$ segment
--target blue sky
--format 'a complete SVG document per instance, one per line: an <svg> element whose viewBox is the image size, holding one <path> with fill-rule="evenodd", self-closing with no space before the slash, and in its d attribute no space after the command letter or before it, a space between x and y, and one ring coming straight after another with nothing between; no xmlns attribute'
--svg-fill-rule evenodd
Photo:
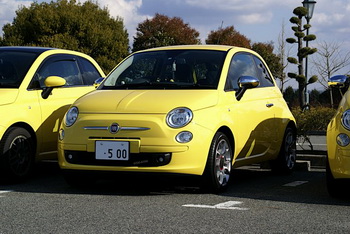
<svg viewBox="0 0 350 234"><path fill-rule="evenodd" d="M223 27L232 26L241 33L248 37L253 42L268 42L273 41L276 48L278 45L278 39L282 29L282 24L285 23L285 33L287 38L292 36L290 19L293 15L292 11L296 7L302 5L302 0L201 0L173 0L169 1L163 0L97 0L98 4L102 7L106 6L109 9L111 16L118 16L124 18L124 24L130 36L130 44L132 44L132 38L135 34L137 25L146 19L152 18L156 12L172 17L176 16L181 18L192 27L199 31L202 43L204 43L209 31L218 29L223 22ZM317 47L323 42L340 44L342 53L350 53L350 0L317 0L313 17L310 22L312 26L310 33L316 34L317 40L310 43L310 46ZM0 0L0 28L6 23L11 23L15 16L15 12L20 5L28 6L34 1L24 0ZM350 66L342 70L343 73L350 71ZM50 2L50 0L38 0L38 2ZM83 2L87 0L79 0Z"/></svg>

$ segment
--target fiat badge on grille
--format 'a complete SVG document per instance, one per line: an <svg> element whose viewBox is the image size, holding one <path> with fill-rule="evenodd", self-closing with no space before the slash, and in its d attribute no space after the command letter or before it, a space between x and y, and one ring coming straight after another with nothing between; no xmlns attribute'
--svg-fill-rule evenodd
<svg viewBox="0 0 350 234"><path fill-rule="evenodd" d="M109 131L113 134L117 133L120 129L120 127L117 123L113 123L109 128Z"/></svg>

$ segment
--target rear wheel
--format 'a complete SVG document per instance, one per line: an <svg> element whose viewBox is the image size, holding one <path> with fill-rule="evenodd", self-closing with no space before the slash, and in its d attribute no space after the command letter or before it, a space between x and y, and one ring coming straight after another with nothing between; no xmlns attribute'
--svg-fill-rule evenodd
<svg viewBox="0 0 350 234"><path fill-rule="evenodd" d="M215 193L220 192L227 188L229 180L230 180L232 164L232 148L228 138L225 134L221 132L217 132L214 137L212 141L207 161L207 163L203 177L203 188Z"/></svg>
<svg viewBox="0 0 350 234"><path fill-rule="evenodd" d="M271 162L271 166L273 171L275 172L282 173L291 173L294 168L296 161L296 136L295 132L291 127L287 127L285 131L285 132L279 155L277 159Z"/></svg>
<svg viewBox="0 0 350 234"><path fill-rule="evenodd" d="M35 149L31 134L25 129L17 127L12 127L5 133L3 138L0 144L0 164L2 179L12 182L19 182L23 180L28 178L33 168L35 157Z"/></svg>

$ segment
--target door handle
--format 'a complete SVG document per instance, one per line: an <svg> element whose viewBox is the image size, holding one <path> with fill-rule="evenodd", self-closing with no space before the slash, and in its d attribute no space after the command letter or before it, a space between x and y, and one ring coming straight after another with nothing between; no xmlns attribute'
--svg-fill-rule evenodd
<svg viewBox="0 0 350 234"><path fill-rule="evenodd" d="M270 108L271 107L275 105L273 103L269 103L265 105L267 106L266 107Z"/></svg>

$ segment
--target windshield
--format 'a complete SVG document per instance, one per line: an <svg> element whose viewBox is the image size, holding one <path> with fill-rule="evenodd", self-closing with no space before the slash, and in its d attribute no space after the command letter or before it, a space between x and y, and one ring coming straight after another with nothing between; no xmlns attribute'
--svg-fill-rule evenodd
<svg viewBox="0 0 350 234"><path fill-rule="evenodd" d="M22 82L28 70L38 55L37 53L17 51L2 51L1 49L0 54L0 88L18 88Z"/></svg>
<svg viewBox="0 0 350 234"><path fill-rule="evenodd" d="M217 89L222 66L225 58L226 52L222 51L208 50L167 50L165 51L157 51L137 53L131 56L116 68L107 78L100 89Z"/></svg>

